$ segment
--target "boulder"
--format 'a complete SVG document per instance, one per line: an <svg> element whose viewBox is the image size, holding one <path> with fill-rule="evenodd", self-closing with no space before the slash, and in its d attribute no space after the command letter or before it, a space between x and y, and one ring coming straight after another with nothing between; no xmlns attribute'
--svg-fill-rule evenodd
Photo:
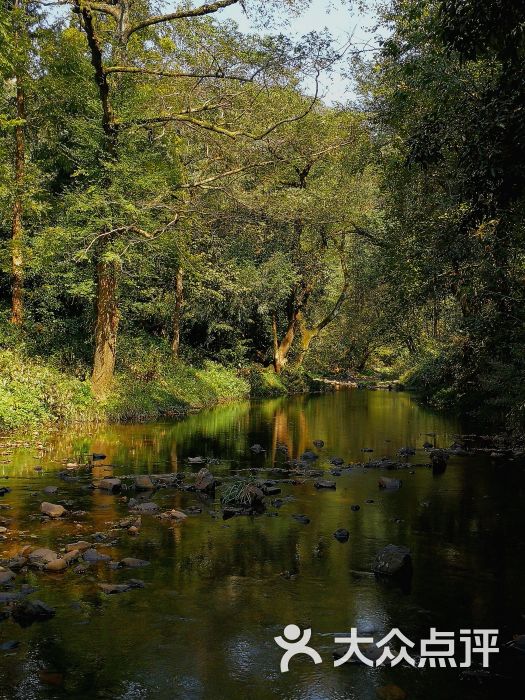
<svg viewBox="0 0 525 700"><path fill-rule="evenodd" d="M207 492L211 493L215 491L216 486L217 482L212 473L206 468L202 468L198 473L196 479L195 485L195 489L200 492Z"/></svg>
<svg viewBox="0 0 525 700"><path fill-rule="evenodd" d="M390 544L385 547L377 554L372 567L373 572L377 574L389 576L400 574L407 574L411 572L412 568L412 562L410 550L407 547Z"/></svg>
<svg viewBox="0 0 525 700"><path fill-rule="evenodd" d="M59 559L57 558L47 563L44 567L46 571L55 572L64 571L67 567L67 560L63 558Z"/></svg>
<svg viewBox="0 0 525 700"><path fill-rule="evenodd" d="M43 489L43 493L50 495L53 494L57 493L58 489L58 487L54 486L47 486Z"/></svg>
<svg viewBox="0 0 525 700"><path fill-rule="evenodd" d="M14 572L8 568L3 568L5 567L0 566L0 585L3 585L8 583L12 581L15 577L16 576Z"/></svg>
<svg viewBox="0 0 525 700"><path fill-rule="evenodd" d="M340 457L334 457L330 459L330 463L336 466L340 466L344 464L344 459Z"/></svg>
<svg viewBox="0 0 525 700"><path fill-rule="evenodd" d="M57 553L52 550L45 548L39 548L30 552L28 557L30 564L38 566L44 566L51 562L56 560L58 557Z"/></svg>
<svg viewBox="0 0 525 700"><path fill-rule="evenodd" d="M62 505L49 503L50 502L42 502L40 508L40 509L43 514L55 519L55 518L59 518L65 515L67 511Z"/></svg>
<svg viewBox="0 0 525 700"><path fill-rule="evenodd" d="M308 450L301 454L300 459L305 460L314 460L318 459L318 455L313 452L314 451Z"/></svg>
<svg viewBox="0 0 525 700"><path fill-rule="evenodd" d="M117 478L105 478L97 482L92 483L96 488L107 491L113 493L120 491L121 487L121 480Z"/></svg>
<svg viewBox="0 0 525 700"><path fill-rule="evenodd" d="M148 475L140 475L135 477L135 486L136 490L141 491L145 491L154 490L155 486L150 476Z"/></svg>

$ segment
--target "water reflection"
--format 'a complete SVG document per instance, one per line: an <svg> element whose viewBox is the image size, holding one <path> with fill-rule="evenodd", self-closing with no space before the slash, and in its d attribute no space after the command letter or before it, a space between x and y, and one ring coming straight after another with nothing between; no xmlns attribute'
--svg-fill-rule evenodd
<svg viewBox="0 0 525 700"><path fill-rule="evenodd" d="M310 482L300 485L282 484L282 497L292 496L270 517L215 519L213 501L200 501L195 494L165 491L154 496L163 509L201 505L203 513L175 526L144 515L141 535L134 539L119 531L98 548L118 559L126 555L151 560L151 566L131 573L100 566L79 577L71 570L59 575L27 573L18 579L38 587L38 597L57 607L56 619L22 630L11 621L0 622L1 638L21 641L17 650L0 656L2 698L23 698L237 698L249 693L252 698L372 699L378 686L396 682L412 697L490 698L493 689L459 680L459 675L442 671L378 670L332 666L333 637L357 625L362 631L382 635L396 625L415 640L427 634L431 625L451 630L474 626L503 628L506 633L519 632L520 616L525 610L525 595L521 583L525 566L521 557L521 502L525 486L522 470L509 468L505 473L480 459L452 457L445 471L433 472L421 448L401 475L403 487L394 492L378 490L378 470L358 468L337 478L337 491L317 491ZM58 433L49 440L50 451L16 450L0 471L12 490L0 503L11 507L0 515L10 521L3 550L10 555L27 542L55 548L106 530L129 512L119 497L86 489L90 475L78 472L78 481L64 482L57 476L64 462L97 451L108 457L96 466L94 476L196 471L185 459L198 455L221 460L213 469L218 476L281 465L287 457L276 446L284 443L293 459L312 446L313 439L325 440L316 466L326 470L333 455L354 463L393 455L403 446L421 447L427 439L437 446L448 446L460 428L456 421L421 408L409 394L355 391L233 404L174 423L104 427ZM410 592L374 580L369 567L377 550L390 542L410 546L414 556L414 572ZM314 628L313 644L325 658L321 667L296 659L289 674L279 674L279 651L272 640L290 622ZM59 486L58 498L87 513L66 523L33 521L47 484ZM116 596L104 596L95 585L98 581L122 581L131 576L145 580L146 588ZM332 533L342 526L351 532L347 544L337 542ZM311 521L305 526L292 518L293 513L306 513ZM256 442L267 450L258 456L248 449ZM60 688L49 684L59 673L64 675Z"/></svg>

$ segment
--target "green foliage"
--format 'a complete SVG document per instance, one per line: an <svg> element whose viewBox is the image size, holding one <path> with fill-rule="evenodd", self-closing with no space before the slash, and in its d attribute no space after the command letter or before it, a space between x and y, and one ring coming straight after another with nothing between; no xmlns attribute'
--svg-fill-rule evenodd
<svg viewBox="0 0 525 700"><path fill-rule="evenodd" d="M60 421L66 423L94 420L100 415L93 398L89 384L65 375L53 367L39 363L13 351L0 350L0 428L11 430L33 426L37 427L44 423Z"/></svg>
<svg viewBox="0 0 525 700"><path fill-rule="evenodd" d="M288 390L282 376L276 374L273 367L264 367L260 365L251 365L246 372L250 387L250 394L255 397L265 398L286 395Z"/></svg>

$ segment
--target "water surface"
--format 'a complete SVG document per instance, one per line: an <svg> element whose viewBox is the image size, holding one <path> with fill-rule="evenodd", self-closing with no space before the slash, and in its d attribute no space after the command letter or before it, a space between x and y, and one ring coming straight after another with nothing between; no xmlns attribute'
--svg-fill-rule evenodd
<svg viewBox="0 0 525 700"><path fill-rule="evenodd" d="M11 556L25 544L59 548L78 539L90 539L95 532L109 533L97 548L117 560L128 555L151 561L149 568L116 571L103 564L84 574L19 573L15 586L25 582L38 589L34 596L57 608L56 618L22 629L11 620L0 622L0 642L18 640L18 649L0 653L0 698L21 698L222 699L373 700L379 687L393 683L404 689L410 698L490 698L508 683L502 677L488 683L464 677L459 669L333 667L334 637L354 627L379 639L396 626L414 641L428 635L430 627L456 632L467 627L498 627L504 640L525 630L523 506L524 470L516 463L499 464L484 457L451 457L445 473L437 474L426 466L413 466L396 473L358 467L336 478L330 475L329 458L340 455L348 463L395 456L400 446L418 447L411 464L427 465L423 442L448 447L462 428L456 421L422 408L409 394L378 391L341 391L331 394L239 403L194 415L179 422L80 429L52 433L42 454L33 446L1 456L0 483L13 489L0 500L0 518L8 520L2 557ZM316 439L326 442L316 465L337 481L337 490L318 491L311 479L300 485L283 484L281 497L294 497L278 509L269 502L266 515L221 520L218 500L202 500L197 494L163 489L152 497L163 509L201 506L202 512L177 525L143 515L141 533L135 539L122 530L110 532L112 524L130 513L121 497L90 490L91 473L79 470L77 481L68 484L58 477L65 458L74 461L87 452L104 452L115 476L196 471L185 459L195 455L221 460L210 468L219 477L250 476L249 470L282 466L286 458L276 447L285 443L295 459ZM408 546L413 553L414 571L410 587L387 585L369 574L374 554L388 542ZM289 674L279 673L280 651L272 640L289 622L313 629L312 645L321 653L324 663L315 666L303 656L293 660ZM40 522L39 507L41 500L69 501L69 508L85 510L85 516L58 522ZM110 597L98 590L97 582L120 582L132 577L144 580L146 587ZM399 476L404 484L398 492L379 491L377 482L380 475ZM340 526L350 530L350 541L341 545L332 535ZM264 455L253 455L248 447L257 442L267 449ZM59 486L58 495L45 497L41 490L48 485ZM291 517L300 512L312 520L305 526ZM286 478L285 474L267 472L271 478ZM254 478L266 478L266 472L254 471Z"/></svg>

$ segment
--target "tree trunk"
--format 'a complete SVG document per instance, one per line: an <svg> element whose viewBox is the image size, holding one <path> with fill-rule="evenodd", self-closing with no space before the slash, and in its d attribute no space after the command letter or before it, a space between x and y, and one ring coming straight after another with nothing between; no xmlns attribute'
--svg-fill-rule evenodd
<svg viewBox="0 0 525 700"><path fill-rule="evenodd" d="M104 238L99 241L96 272L96 302L97 310L92 378L92 391L99 400L105 398L109 392L115 368L116 346L119 317L117 301L117 262L113 260L105 260L104 255L109 243L109 238ZM104 150L109 161L117 161L118 131L109 96L109 85L103 64L102 52L90 9L78 2L74 5L81 16L91 56L91 63L94 71L102 113L102 125L105 137ZM110 174L106 171L106 186L110 186Z"/></svg>
<svg viewBox="0 0 525 700"><path fill-rule="evenodd" d="M99 399L105 398L110 388L114 372L115 365L117 333L119 318L116 293L117 289L117 263L113 261L99 260L97 267L97 314L95 334L95 347L92 378L92 387L94 395Z"/></svg>
<svg viewBox="0 0 525 700"><path fill-rule="evenodd" d="M300 332L300 347L295 362L296 367L301 367L308 352L311 343L319 334L318 326L310 329L302 322Z"/></svg>
<svg viewBox="0 0 525 700"><path fill-rule="evenodd" d="M177 360L179 356L180 342L180 329L182 313L183 299L183 269L179 266L176 276L175 283L175 303L173 317L173 329L172 346L172 356L174 360Z"/></svg>
<svg viewBox="0 0 525 700"><path fill-rule="evenodd" d="M276 374L280 374L287 361L287 356L292 345L295 335L295 329L297 321L298 312L294 312L290 320L285 334L280 343L278 339L276 315L273 316L273 345L274 349L273 356L273 364Z"/></svg>
<svg viewBox="0 0 525 700"><path fill-rule="evenodd" d="M21 325L23 318L23 227L22 219L23 211L22 201L25 173L25 139L24 124L20 124L15 127L15 150L14 159L15 181L15 196L13 205L11 253L12 271L12 313L11 320L14 325ZM16 115L18 120L25 120L25 98L23 89L17 77L16 102Z"/></svg>

